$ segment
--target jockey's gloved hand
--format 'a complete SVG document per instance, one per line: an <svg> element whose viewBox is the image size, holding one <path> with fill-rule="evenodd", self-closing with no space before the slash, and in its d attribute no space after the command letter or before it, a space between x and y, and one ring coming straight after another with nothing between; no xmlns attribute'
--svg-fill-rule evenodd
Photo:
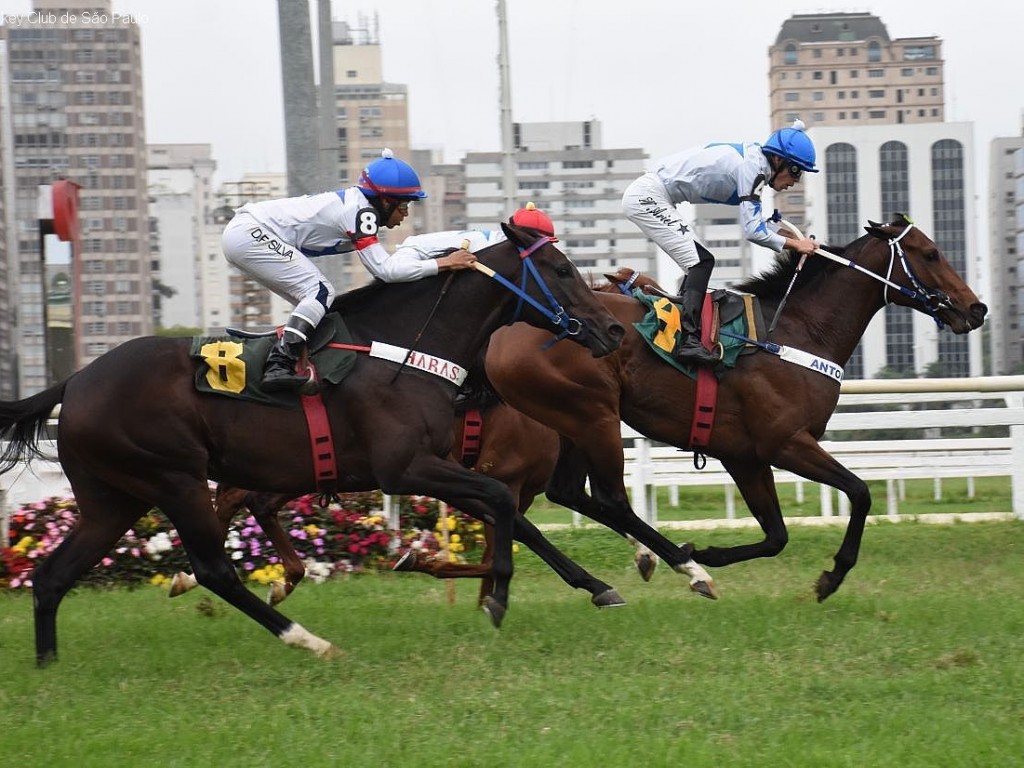
<svg viewBox="0 0 1024 768"><path fill-rule="evenodd" d="M769 222L778 223L782 221L782 214L778 209L774 209L772 214L769 218Z"/></svg>

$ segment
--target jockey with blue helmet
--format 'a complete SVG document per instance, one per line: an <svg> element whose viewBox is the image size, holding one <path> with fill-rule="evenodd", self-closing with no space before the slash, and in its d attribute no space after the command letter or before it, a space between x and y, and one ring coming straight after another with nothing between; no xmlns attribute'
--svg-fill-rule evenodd
<svg viewBox="0 0 1024 768"><path fill-rule="evenodd" d="M675 208L681 203L701 204L712 203L738 206L744 235L750 241L779 252L785 248L804 254L814 253L818 245L812 240L789 237L779 234L777 217L765 218L761 205L761 192L766 185L776 191L785 191L798 182L804 172L817 172L815 150L802 122L798 120L791 126L774 131L763 145L755 143L709 143L666 157L656 162L653 169L630 184L623 195L622 204L626 217L635 224L681 267L685 277L680 293L683 299L681 323L683 335L673 351L673 357L683 363L714 365L719 359L701 343L701 311L714 264L714 256L696 239Z"/></svg>
<svg viewBox="0 0 1024 768"><path fill-rule="evenodd" d="M372 276L390 282L411 281L445 270L469 268L476 259L464 251L427 263L415 258L392 258L378 239L379 229L399 227L409 213L409 203L427 198L416 172L405 162L394 157L390 149L384 149L381 157L367 166L353 187L305 196L249 203L238 209L224 231L222 242L226 260L241 271L295 306L278 340L269 354L261 384L266 391L296 390L308 381L308 376L296 374L296 364L306 351L308 340L335 298L335 289L311 260L323 255L355 252Z"/></svg>

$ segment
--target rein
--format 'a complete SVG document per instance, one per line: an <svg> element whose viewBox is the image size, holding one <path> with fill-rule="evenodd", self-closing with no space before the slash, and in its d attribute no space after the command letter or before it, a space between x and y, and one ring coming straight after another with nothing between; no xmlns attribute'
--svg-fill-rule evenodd
<svg viewBox="0 0 1024 768"><path fill-rule="evenodd" d="M441 302L450 288L455 273L451 272L443 285L436 301L420 328L415 338L406 353L392 380L393 384L405 368L418 343L434 315L435 315Z"/></svg>
<svg viewBox="0 0 1024 768"><path fill-rule="evenodd" d="M474 266L478 271L495 280L512 292L519 298L509 325L517 321L523 309L523 302L528 303L545 317L554 325L563 331L545 345L545 349L568 336L576 336L584 330L584 325L577 319L569 316L555 299L530 257L532 253L548 243L550 238L541 237L527 248L517 248L524 267L522 274L522 286L517 286L500 274L480 262L475 262ZM534 279L550 305L546 307L525 292L530 275Z"/></svg>
<svg viewBox="0 0 1024 768"><path fill-rule="evenodd" d="M910 266L900 242L916 225L908 221L906 228L897 236L888 240L890 255L888 268L884 277L850 260L840 257L818 248L813 253L836 263L853 269L883 284L883 303L887 305L892 303L889 298L889 289L895 290L901 294L921 304L940 329L944 328L944 324L938 316L937 310L944 305L948 305L948 300L943 293L923 286ZM904 270L914 287L909 288L898 285L890 279L897 255ZM783 219L782 224L796 234L801 232L793 225Z"/></svg>

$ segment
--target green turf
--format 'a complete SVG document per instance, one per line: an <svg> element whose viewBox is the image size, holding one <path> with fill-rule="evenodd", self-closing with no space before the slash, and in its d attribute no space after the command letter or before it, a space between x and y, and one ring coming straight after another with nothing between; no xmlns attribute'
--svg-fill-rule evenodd
<svg viewBox="0 0 1024 768"><path fill-rule="evenodd" d="M831 767L1006 766L1020 764L1024 739L1024 522L945 525L881 524L867 529L860 561L838 593L820 605L809 588L838 546L841 530L796 528L783 555L714 571L722 597L715 603L690 594L683 579L663 568L646 584L633 572L626 544L603 529L551 533L560 547L620 591L630 605L601 612L563 584L530 553L518 553L510 609L503 628L496 632L474 605L476 582L458 582L450 604L448 584L415 574L372 574L301 586L283 607L288 615L347 651L343 658L328 662L287 646L201 589L171 601L154 587L126 590L76 589L63 604L59 620L60 662L43 670L34 668L30 595L0 594L0 751L9 765L86 766L758 766ZM692 534L699 545L750 542L753 530L717 530Z"/></svg>

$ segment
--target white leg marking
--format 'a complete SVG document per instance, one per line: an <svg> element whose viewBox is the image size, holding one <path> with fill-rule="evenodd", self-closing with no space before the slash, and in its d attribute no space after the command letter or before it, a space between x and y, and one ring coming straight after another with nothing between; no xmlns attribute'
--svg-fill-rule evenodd
<svg viewBox="0 0 1024 768"><path fill-rule="evenodd" d="M292 622L288 629L279 636L287 644L309 649L319 656L323 656L331 651L333 647L331 643L316 636L306 630L296 622Z"/></svg>

